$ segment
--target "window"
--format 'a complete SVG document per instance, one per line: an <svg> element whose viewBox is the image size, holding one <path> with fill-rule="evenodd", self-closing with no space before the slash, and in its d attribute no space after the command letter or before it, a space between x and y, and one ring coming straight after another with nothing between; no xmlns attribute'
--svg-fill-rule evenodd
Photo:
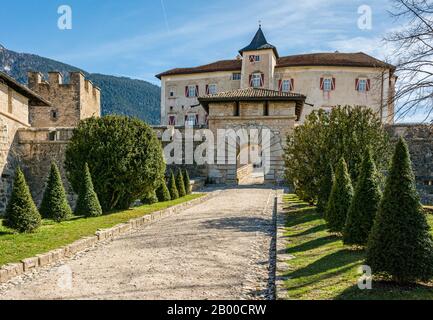
<svg viewBox="0 0 433 320"><path fill-rule="evenodd" d="M264 74L258 73L256 73L251 75L250 86L256 88L262 87L264 84Z"/></svg>
<svg viewBox="0 0 433 320"><path fill-rule="evenodd" d="M285 80L279 80L279 85L278 85L280 93L281 92L290 92L294 90L294 79L287 79Z"/></svg>
<svg viewBox="0 0 433 320"><path fill-rule="evenodd" d="M241 73L233 73L232 76L232 80L236 81L240 81L241 79Z"/></svg>
<svg viewBox="0 0 433 320"><path fill-rule="evenodd" d="M190 85L185 88L185 96L188 97L192 98L193 97L197 97L199 94L199 86L194 85Z"/></svg>
<svg viewBox="0 0 433 320"><path fill-rule="evenodd" d="M368 79L356 79L355 84L356 90L360 92L365 92L370 91L370 80Z"/></svg>
<svg viewBox="0 0 433 320"><path fill-rule="evenodd" d="M235 105L234 111L234 115L235 117L239 117L240 115L240 104L238 100Z"/></svg>
<svg viewBox="0 0 433 320"><path fill-rule="evenodd" d="M56 141L58 140L57 137L58 139L57 135L57 131L50 131L49 134L49 141Z"/></svg>
<svg viewBox="0 0 433 320"><path fill-rule="evenodd" d="M170 88L169 91L169 97L172 98L176 97L176 89L174 88Z"/></svg>
<svg viewBox="0 0 433 320"><path fill-rule="evenodd" d="M198 114L189 114L185 116L185 126L192 127L198 125Z"/></svg>
<svg viewBox="0 0 433 320"><path fill-rule="evenodd" d="M328 92L332 91L332 80L328 78L326 79L324 79L323 87L323 91Z"/></svg>
<svg viewBox="0 0 433 320"><path fill-rule="evenodd" d="M249 59L251 63L257 62L260 62L261 61L261 57L258 55L251 55L250 54Z"/></svg>
<svg viewBox="0 0 433 320"><path fill-rule="evenodd" d="M207 85L206 88L207 89L206 92L207 90L206 94L208 94L212 95L217 93L217 85L215 84L209 84L211 85Z"/></svg>
<svg viewBox="0 0 433 320"><path fill-rule="evenodd" d="M168 125L173 126L177 125L176 124L176 116L172 115L170 117L169 115L168 124Z"/></svg>
<svg viewBox="0 0 433 320"><path fill-rule="evenodd" d="M56 121L58 118L58 111L56 110L51 110L50 114L51 120Z"/></svg>

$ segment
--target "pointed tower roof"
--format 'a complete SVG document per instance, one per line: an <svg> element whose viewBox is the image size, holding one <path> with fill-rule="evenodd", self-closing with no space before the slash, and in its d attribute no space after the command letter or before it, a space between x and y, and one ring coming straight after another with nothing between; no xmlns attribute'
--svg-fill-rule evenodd
<svg viewBox="0 0 433 320"><path fill-rule="evenodd" d="M261 50L272 49L274 52L277 58L279 58L279 55L276 47L268 43L264 34L262 30L261 26L259 26L259 29L255 35L251 43L246 47L240 50L239 52L242 56L245 51L252 51Z"/></svg>

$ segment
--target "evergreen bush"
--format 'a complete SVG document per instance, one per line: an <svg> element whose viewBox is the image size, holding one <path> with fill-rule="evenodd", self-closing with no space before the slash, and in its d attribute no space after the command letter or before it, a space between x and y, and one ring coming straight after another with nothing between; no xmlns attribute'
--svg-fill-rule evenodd
<svg viewBox="0 0 433 320"><path fill-rule="evenodd" d="M101 206L97 195L94 188L90 171L87 163L85 163L84 170L83 179L82 184L77 203L75 211L75 214L79 216L94 217L100 216L103 214Z"/></svg>
<svg viewBox="0 0 433 320"><path fill-rule="evenodd" d="M368 241L366 262L372 269L375 274L384 274L390 276L396 281L400 283L414 282L418 280L427 281L433 277L433 239L430 233L430 229L416 190L415 179L412 169L408 148L404 140L400 139L396 147L391 168L386 183L384 194L380 204L376 219Z"/></svg>
<svg viewBox="0 0 433 320"><path fill-rule="evenodd" d="M64 187L62 181L61 177L60 172L55 162L52 162L50 171L46 187L40 207L39 211L43 218L51 219L57 222L68 220L72 215L72 210L69 205Z"/></svg>
<svg viewBox="0 0 433 320"><path fill-rule="evenodd" d="M165 181L163 178L160 184L160 185L156 191L156 194L159 202L166 202L171 200L171 198L169 190Z"/></svg>
<svg viewBox="0 0 433 320"><path fill-rule="evenodd" d="M185 184L183 176L182 171L183 170L179 169L177 174L176 177L176 185L179 195L179 197L183 197L186 196Z"/></svg>
<svg viewBox="0 0 433 320"><path fill-rule="evenodd" d="M354 245L365 246L367 243L378 209L381 198L381 192L379 186L378 174L372 157L371 151L367 150L363 160L358 182L355 189L355 193L349 210L345 227L343 234L343 240L345 244Z"/></svg>
<svg viewBox="0 0 433 320"><path fill-rule="evenodd" d="M176 180L173 172L171 170L170 174L169 183L169 191L171 199L171 200L175 200L179 198L179 193L177 189L176 182Z"/></svg>
<svg viewBox="0 0 433 320"><path fill-rule="evenodd" d="M192 193L191 183L190 181L190 177L187 169L185 169L183 175L185 187L185 191L188 195Z"/></svg>
<svg viewBox="0 0 433 320"><path fill-rule="evenodd" d="M333 186L329 200L327 205L326 214L325 214L329 229L332 232L342 232L344 228L346 222L348 210L350 206L353 196L353 189L351 181L345 160L341 158L336 168L335 177Z"/></svg>
<svg viewBox="0 0 433 320"><path fill-rule="evenodd" d="M34 231L41 225L41 217L33 200L28 186L21 168L17 168L15 175L11 197L8 203L3 222L3 225L7 227L15 230L21 233Z"/></svg>

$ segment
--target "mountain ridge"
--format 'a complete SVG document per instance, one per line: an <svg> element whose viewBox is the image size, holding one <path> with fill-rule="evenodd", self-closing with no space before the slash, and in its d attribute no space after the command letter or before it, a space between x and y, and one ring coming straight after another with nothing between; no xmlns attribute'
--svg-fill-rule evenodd
<svg viewBox="0 0 433 320"><path fill-rule="evenodd" d="M101 89L101 106L103 115L114 114L125 115L139 118L154 126L160 123L160 87L145 81L122 76L122 77L97 73L90 73L77 67L52 59L29 53L19 53L8 49L0 44L0 70L8 74L24 85L27 85L27 71L40 71L46 79L49 71L57 71L63 74L65 83L69 78L69 72L80 71L84 73L87 79L91 80L95 85Z"/></svg>

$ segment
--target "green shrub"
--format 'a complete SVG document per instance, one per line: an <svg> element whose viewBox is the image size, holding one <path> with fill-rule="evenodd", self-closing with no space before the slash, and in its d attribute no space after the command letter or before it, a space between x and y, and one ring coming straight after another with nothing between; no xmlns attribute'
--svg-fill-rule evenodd
<svg viewBox="0 0 433 320"><path fill-rule="evenodd" d="M188 195L192 193L191 183L190 181L190 177L187 169L185 169L183 175L184 183L185 187L185 191Z"/></svg>
<svg viewBox="0 0 433 320"><path fill-rule="evenodd" d="M16 230L21 233L34 231L41 225L41 217L33 200L28 186L23 173L20 168L17 168L16 172L11 196L5 214L3 225L9 228Z"/></svg>
<svg viewBox="0 0 433 320"><path fill-rule="evenodd" d="M67 148L65 166L68 174L68 178L75 192L79 193L82 180L82 173L84 165L88 163L93 181L94 187L104 212L116 209L121 210L129 208L134 201L142 198L148 191L156 189L165 172L166 167L163 157L162 146L153 129L139 119L113 115L100 118L92 118L81 121L75 130L72 138Z"/></svg>
<svg viewBox="0 0 433 320"><path fill-rule="evenodd" d="M160 185L156 191L156 194L159 202L166 202L171 200L170 192L169 191L166 184L165 179L162 179Z"/></svg>
<svg viewBox="0 0 433 320"><path fill-rule="evenodd" d="M358 245L363 246L367 244L368 238L371 231L381 198L381 192L379 187L378 174L370 151L368 149L363 161L359 178L355 189L355 193L349 210L345 227L343 234L343 240L345 244L352 245Z"/></svg>
<svg viewBox="0 0 433 320"><path fill-rule="evenodd" d="M336 168L334 183L328 203L325 215L328 225L330 232L342 232L346 222L348 210L350 206L352 200L353 194L353 189L351 181L345 160L341 158Z"/></svg>
<svg viewBox="0 0 433 320"><path fill-rule="evenodd" d="M57 222L68 220L72 215L72 210L68 203L66 193L64 188L59 170L55 162L52 162L49 176L47 181L47 185L45 190L39 211L43 218L51 219Z"/></svg>
<svg viewBox="0 0 433 320"><path fill-rule="evenodd" d="M402 283L418 281L429 281L433 276L433 239L429 232L430 229L416 190L415 179L413 172L408 148L404 140L400 139L396 148L391 168L387 179L384 193L368 243L366 263L370 266L375 274L383 274L391 276L396 281Z"/></svg>
<svg viewBox="0 0 433 320"><path fill-rule="evenodd" d="M80 191L77 203L75 210L75 214L78 216L94 217L101 216L103 212L97 195L94 188L90 171L87 163L85 163L84 170L82 185Z"/></svg>
<svg viewBox="0 0 433 320"><path fill-rule="evenodd" d="M145 204L149 205L154 204L159 202L159 201L156 194L155 190L151 191L149 191L141 200L142 203Z"/></svg>
<svg viewBox="0 0 433 320"><path fill-rule="evenodd" d="M173 172L171 170L169 181L169 189L171 200L175 200L179 198L179 193L177 189L176 182L176 180Z"/></svg>
<svg viewBox="0 0 433 320"><path fill-rule="evenodd" d="M322 176L319 189L318 202L317 207L319 212L324 213L325 213L327 204L331 193L334 179L334 175L332 165L328 164L327 168L329 169L324 172L323 178Z"/></svg>
<svg viewBox="0 0 433 320"><path fill-rule="evenodd" d="M179 169L177 174L176 177L176 186L178 191L179 197L183 197L186 196L185 183L183 177L182 171L183 170Z"/></svg>
<svg viewBox="0 0 433 320"><path fill-rule="evenodd" d="M322 110L314 112L308 116L304 124L295 128L294 132L288 136L285 151L285 173L286 179L294 188L297 194L306 202L314 203L318 202L322 182L330 163L335 170L337 164L341 157L345 158L352 181L357 182L362 160L367 148L371 148L376 166L379 172L383 172L388 169L392 151L390 140L381 120L373 110L363 107L351 107L347 106L333 108L332 112L328 113Z"/></svg>

